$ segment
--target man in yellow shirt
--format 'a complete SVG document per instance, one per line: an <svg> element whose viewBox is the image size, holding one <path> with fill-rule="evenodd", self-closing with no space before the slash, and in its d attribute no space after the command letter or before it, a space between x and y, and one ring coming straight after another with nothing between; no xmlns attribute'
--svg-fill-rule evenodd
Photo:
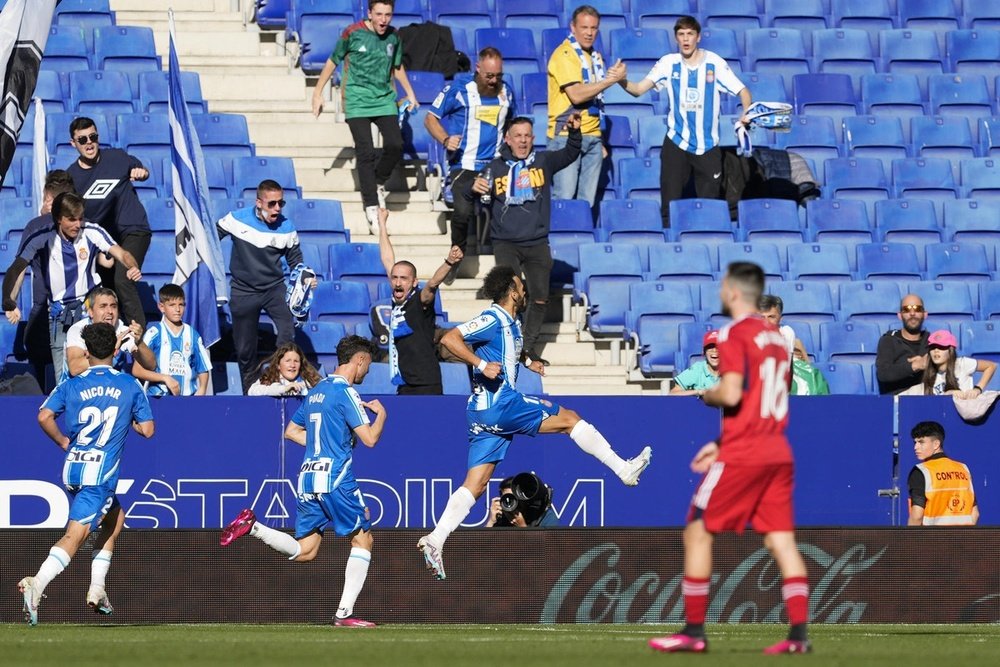
<svg viewBox="0 0 1000 667"><path fill-rule="evenodd" d="M595 201L598 182L605 152L602 140L603 92L627 77L627 69L620 60L605 71L602 55L593 48L599 32L600 14L593 6L583 5L573 11L569 37L552 54L548 63L548 141L547 150L554 151L564 148L568 139L567 120L572 113L581 113L583 141L580 156L574 163L556 173L553 181L552 198L557 199L585 199L592 207Z"/></svg>
<svg viewBox="0 0 1000 667"><path fill-rule="evenodd" d="M920 462L911 471L908 478L909 496L909 514L908 525L940 526L975 525L979 518L979 510L976 504L971 475L967 466L946 456L943 450L945 434L943 427L935 421L925 421L917 424L911 431L915 453Z"/></svg>

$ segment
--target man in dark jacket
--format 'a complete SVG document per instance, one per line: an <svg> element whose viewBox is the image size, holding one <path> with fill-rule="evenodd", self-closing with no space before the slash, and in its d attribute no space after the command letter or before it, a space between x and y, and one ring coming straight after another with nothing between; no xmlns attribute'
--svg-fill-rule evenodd
<svg viewBox="0 0 1000 667"><path fill-rule="evenodd" d="M927 340L929 335L923 326L927 314L921 298L913 294L908 294L901 300L899 316L904 328L889 331L880 337L876 354L876 372L880 394L898 394L920 382L927 364Z"/></svg>
<svg viewBox="0 0 1000 667"><path fill-rule="evenodd" d="M574 162L579 155L582 140L580 114L574 112L565 123L569 131L567 145L560 150L535 152L531 117L514 118L505 133L505 144L500 151L500 156L491 162L488 169L492 176L491 183L478 176L472 187L474 193L491 196L490 210L491 216L490 228L496 264L510 266L523 277L531 303L524 316L524 340L522 360L529 367L534 360L549 365L537 355L536 345L547 308L550 277L553 261L549 245L551 190L553 174Z"/></svg>

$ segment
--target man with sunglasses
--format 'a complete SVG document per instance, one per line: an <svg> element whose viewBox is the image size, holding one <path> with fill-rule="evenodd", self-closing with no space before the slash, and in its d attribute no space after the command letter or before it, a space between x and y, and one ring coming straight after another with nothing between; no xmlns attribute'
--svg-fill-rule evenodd
<svg viewBox="0 0 1000 667"><path fill-rule="evenodd" d="M86 117L78 117L71 122L69 130L72 143L80 155L67 169L77 191L85 199L85 218L103 227L121 247L130 253L140 269L150 244L151 232L146 213L132 185L132 181L146 181L150 173L137 158L119 149L100 147L100 138L94 121ZM146 319L135 283L127 278L127 267L117 262L111 269L99 269L103 284L113 287L118 296L124 320L129 322L134 320L145 327Z"/></svg>
<svg viewBox="0 0 1000 667"><path fill-rule="evenodd" d="M921 382L922 376L927 364L928 340L929 333L923 327L927 315L921 298L913 294L908 294L902 299L898 316L903 325L903 329L891 330L882 335L878 343L876 358L876 373L880 394L898 394Z"/></svg>
<svg viewBox="0 0 1000 667"><path fill-rule="evenodd" d="M230 307L232 317L233 339L245 394L255 379L258 349L258 324L261 311L265 311L277 327L277 345L292 342L294 334L294 318L287 304L285 279L281 259L285 258L291 268L304 261L297 233L291 222L281 213L285 204L282 185L267 178L258 185L255 206L232 211L216 223L220 238L232 236L233 248L230 262L231 284Z"/></svg>

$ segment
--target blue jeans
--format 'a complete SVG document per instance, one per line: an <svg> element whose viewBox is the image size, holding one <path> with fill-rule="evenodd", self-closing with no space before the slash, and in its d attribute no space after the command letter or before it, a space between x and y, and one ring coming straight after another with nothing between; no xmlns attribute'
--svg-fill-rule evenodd
<svg viewBox="0 0 1000 667"><path fill-rule="evenodd" d="M576 161L553 175L552 199L582 199L587 201L592 208L594 204L601 168L603 163L602 142L600 136L584 135L582 139L581 153ZM568 138L565 136L558 136L549 140L546 148L549 152L565 148Z"/></svg>

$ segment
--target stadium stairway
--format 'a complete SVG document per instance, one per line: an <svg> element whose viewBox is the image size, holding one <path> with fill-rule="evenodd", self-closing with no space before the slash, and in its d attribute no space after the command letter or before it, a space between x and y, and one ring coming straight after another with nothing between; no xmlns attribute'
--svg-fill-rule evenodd
<svg viewBox="0 0 1000 667"><path fill-rule="evenodd" d="M374 242L363 216L360 195L356 190L353 142L346 124L335 119L331 101L318 121L309 111L314 82L294 66L296 44L284 45L275 32L261 31L256 24L246 21L248 0L111 0L119 25L149 26L154 32L156 49L166 67L168 44L167 9L174 8L179 60L183 69L199 73L204 96L211 112L244 114L258 155L292 157L298 181L306 198L335 199L342 201L346 226L356 242ZM552 364L543 383L546 392L556 395L632 395L661 393L661 381L643 378L625 368L628 355L620 351L620 340L595 339L586 331L578 333L569 300L554 293L542 337L546 343L543 354ZM416 169L410 166L390 182L390 219L397 255L413 261L422 280L429 277L446 253L449 243L446 213L434 210L431 197ZM443 303L451 321L460 322L477 315L488 304L475 296L483 275L494 265L490 255L467 258L455 283L442 290Z"/></svg>

